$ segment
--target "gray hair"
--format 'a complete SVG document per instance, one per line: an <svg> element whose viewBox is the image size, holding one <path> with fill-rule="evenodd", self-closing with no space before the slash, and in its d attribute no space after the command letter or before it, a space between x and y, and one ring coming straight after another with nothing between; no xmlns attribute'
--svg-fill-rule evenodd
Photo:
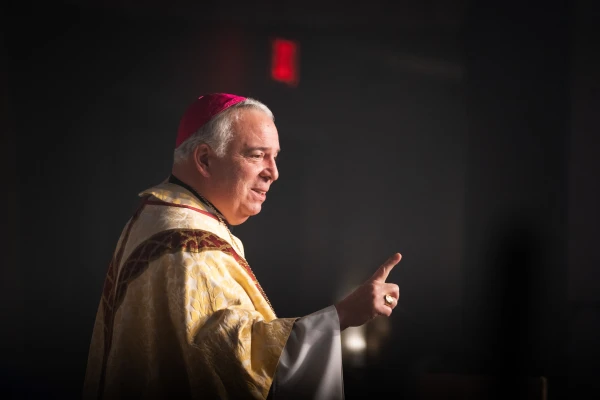
<svg viewBox="0 0 600 400"><path fill-rule="evenodd" d="M267 106L257 100L250 98L246 99L230 107L217 115L199 129L174 150L174 164L178 164L186 161L200 144L206 144L211 147L218 157L223 157L226 152L227 146L233 138L232 123L238 119L240 114L240 110L246 108L256 109L262 111L274 120L273 114Z"/></svg>

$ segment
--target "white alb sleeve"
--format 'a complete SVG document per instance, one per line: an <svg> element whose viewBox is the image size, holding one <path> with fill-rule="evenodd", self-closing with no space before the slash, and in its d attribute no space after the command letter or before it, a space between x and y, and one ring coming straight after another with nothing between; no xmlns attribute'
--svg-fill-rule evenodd
<svg viewBox="0 0 600 400"><path fill-rule="evenodd" d="M273 399L300 399L333 400L344 399L341 341L341 334L338 315L334 305L299 319L295 323L289 338L280 357L271 393Z"/></svg>

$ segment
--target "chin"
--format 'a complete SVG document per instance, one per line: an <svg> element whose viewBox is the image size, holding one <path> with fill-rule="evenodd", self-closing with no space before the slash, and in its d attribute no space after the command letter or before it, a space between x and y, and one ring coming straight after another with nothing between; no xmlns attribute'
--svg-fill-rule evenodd
<svg viewBox="0 0 600 400"><path fill-rule="evenodd" d="M252 207L248 207L243 211L244 215L247 215L248 217L257 215L258 214L259 214L262 209L262 204L257 204L255 205L250 206Z"/></svg>
<svg viewBox="0 0 600 400"><path fill-rule="evenodd" d="M257 208L248 209L243 212L242 216L238 216L236 223L231 223L231 225L238 225L242 223L247 221L250 217L254 216L260 213L261 209L261 207L257 207Z"/></svg>

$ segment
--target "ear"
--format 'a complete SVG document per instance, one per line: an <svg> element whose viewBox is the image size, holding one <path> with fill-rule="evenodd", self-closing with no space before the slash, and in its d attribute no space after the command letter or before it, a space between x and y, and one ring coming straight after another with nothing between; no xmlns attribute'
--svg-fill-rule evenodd
<svg viewBox="0 0 600 400"><path fill-rule="evenodd" d="M209 178L211 174L210 171L211 162L213 157L213 152L211 148L206 144L199 144L195 149L193 153L193 158L196 169L205 177Z"/></svg>

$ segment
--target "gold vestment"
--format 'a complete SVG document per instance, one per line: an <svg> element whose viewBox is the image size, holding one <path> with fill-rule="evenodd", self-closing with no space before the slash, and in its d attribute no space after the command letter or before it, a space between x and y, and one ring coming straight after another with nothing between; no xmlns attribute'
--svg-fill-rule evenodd
<svg viewBox="0 0 600 400"><path fill-rule="evenodd" d="M142 193L143 203L122 232L108 270L92 336L84 387L84 398L89 399L152 398L235 399L267 397L283 349L296 319L278 319L244 258L242 244L198 199L185 189L172 183L163 183Z"/></svg>

